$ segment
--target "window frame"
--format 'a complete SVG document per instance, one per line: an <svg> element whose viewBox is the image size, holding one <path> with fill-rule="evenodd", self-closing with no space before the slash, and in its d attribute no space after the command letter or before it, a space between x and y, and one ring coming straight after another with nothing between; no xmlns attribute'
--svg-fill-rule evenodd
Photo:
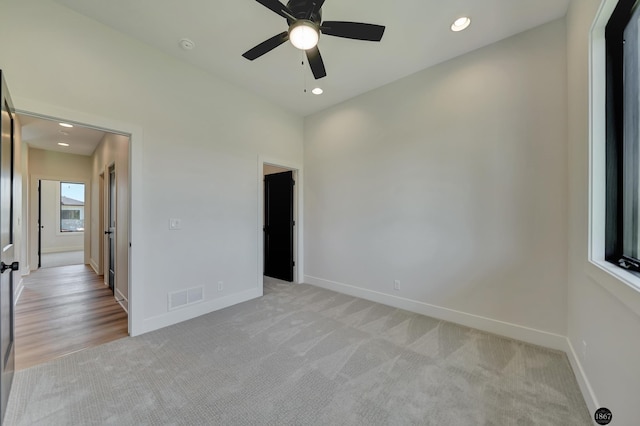
<svg viewBox="0 0 640 426"><path fill-rule="evenodd" d="M584 60L588 63L587 92L583 91L581 86L583 82L579 66L580 54L569 61L569 70L576 73L576 80L571 93L573 101L571 105L579 112L583 101L587 106L588 127L586 135L581 133L580 127L575 128L575 134L571 136L578 156L582 155L581 151L582 136L588 140L587 167L588 184L585 203L588 208L586 241L582 239L576 227L573 241L580 245L583 240L586 245L587 255L582 265L579 246L572 251L576 257L569 260L584 273L588 280L595 283L633 312L640 316L640 276L605 260L606 188L606 55L605 28L619 0L603 0L597 10L589 30L588 47ZM570 285L581 285L576 281L570 279ZM578 162L573 167L580 167ZM581 196L579 190L577 197Z"/></svg>
<svg viewBox="0 0 640 426"><path fill-rule="evenodd" d="M606 142L605 147L606 165L605 228L604 257L606 261L635 274L640 273L640 259L634 256L625 247L624 240L633 230L628 230L624 220L625 204L628 200L629 193L625 191L625 182L637 175L640 164L635 156L625 156L626 143L624 138L625 130L624 73L625 64L624 49L624 32L634 13L639 4L638 0L620 0L613 11L605 27L606 73ZM639 208L637 196L631 200ZM629 164L635 175L629 173ZM625 160L627 167L625 171ZM634 149L638 149L637 144Z"/></svg>
<svg viewBox="0 0 640 426"><path fill-rule="evenodd" d="M84 217L83 220L83 230L67 230L63 229L62 223L63 219L63 211L75 211L73 210L63 209L64 205L62 199L63 201L63 185L67 184L78 185L82 185L83 189L83 193L86 189L86 184L83 182L63 181L59 181L59 205L57 217L59 218L58 223L58 233L61 235L69 235L74 234L83 233L86 228L84 225ZM76 210L80 213L80 208ZM84 210L84 203L83 208Z"/></svg>

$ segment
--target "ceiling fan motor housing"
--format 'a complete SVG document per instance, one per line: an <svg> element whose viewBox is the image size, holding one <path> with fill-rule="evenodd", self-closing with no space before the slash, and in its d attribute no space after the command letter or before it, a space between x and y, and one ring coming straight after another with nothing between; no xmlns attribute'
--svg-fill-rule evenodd
<svg viewBox="0 0 640 426"><path fill-rule="evenodd" d="M318 10L317 12L312 14L311 17L307 18L309 11L312 6L313 0L290 0L287 4L287 6L291 11L296 18L299 19L308 20L314 23L319 27L321 23L322 10ZM290 25L294 22L289 18L287 18L288 25Z"/></svg>

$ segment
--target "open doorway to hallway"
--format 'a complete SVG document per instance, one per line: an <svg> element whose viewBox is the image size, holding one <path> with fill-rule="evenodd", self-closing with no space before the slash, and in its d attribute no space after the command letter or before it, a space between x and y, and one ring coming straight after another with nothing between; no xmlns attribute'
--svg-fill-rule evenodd
<svg viewBox="0 0 640 426"><path fill-rule="evenodd" d="M26 240L21 283L16 296L16 367L20 369L128 335L129 299L129 151L130 137L83 125L19 112L18 117L21 126L22 174L24 216L23 232ZM111 244L111 256L104 256L109 250L107 244ZM105 181L105 174L112 177ZM107 213L107 206L114 208Z"/></svg>

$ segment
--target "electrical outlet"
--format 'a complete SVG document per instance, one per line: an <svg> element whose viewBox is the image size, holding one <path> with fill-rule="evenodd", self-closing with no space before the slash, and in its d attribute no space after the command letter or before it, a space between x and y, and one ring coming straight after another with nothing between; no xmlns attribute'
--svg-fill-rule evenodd
<svg viewBox="0 0 640 426"><path fill-rule="evenodd" d="M223 281L218 281L217 288L219 293L220 292L224 290L224 285Z"/></svg>
<svg viewBox="0 0 640 426"><path fill-rule="evenodd" d="M394 290L399 291L400 289L400 281L398 280L394 280Z"/></svg>
<svg viewBox="0 0 640 426"><path fill-rule="evenodd" d="M586 361L587 357L587 343L584 339L582 342L582 355L583 361Z"/></svg>

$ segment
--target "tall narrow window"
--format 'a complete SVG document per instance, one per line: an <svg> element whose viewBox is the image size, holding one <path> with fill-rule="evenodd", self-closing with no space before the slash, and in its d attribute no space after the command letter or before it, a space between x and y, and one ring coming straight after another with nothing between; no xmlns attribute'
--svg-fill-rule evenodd
<svg viewBox="0 0 640 426"><path fill-rule="evenodd" d="M624 268L640 272L640 71L639 55L640 43L640 9L638 0L620 0L607 26L606 32L607 48L607 207L606 256L607 260Z"/></svg>
<svg viewBox="0 0 640 426"><path fill-rule="evenodd" d="M60 232L84 232L84 189L85 185L81 183L60 182Z"/></svg>

